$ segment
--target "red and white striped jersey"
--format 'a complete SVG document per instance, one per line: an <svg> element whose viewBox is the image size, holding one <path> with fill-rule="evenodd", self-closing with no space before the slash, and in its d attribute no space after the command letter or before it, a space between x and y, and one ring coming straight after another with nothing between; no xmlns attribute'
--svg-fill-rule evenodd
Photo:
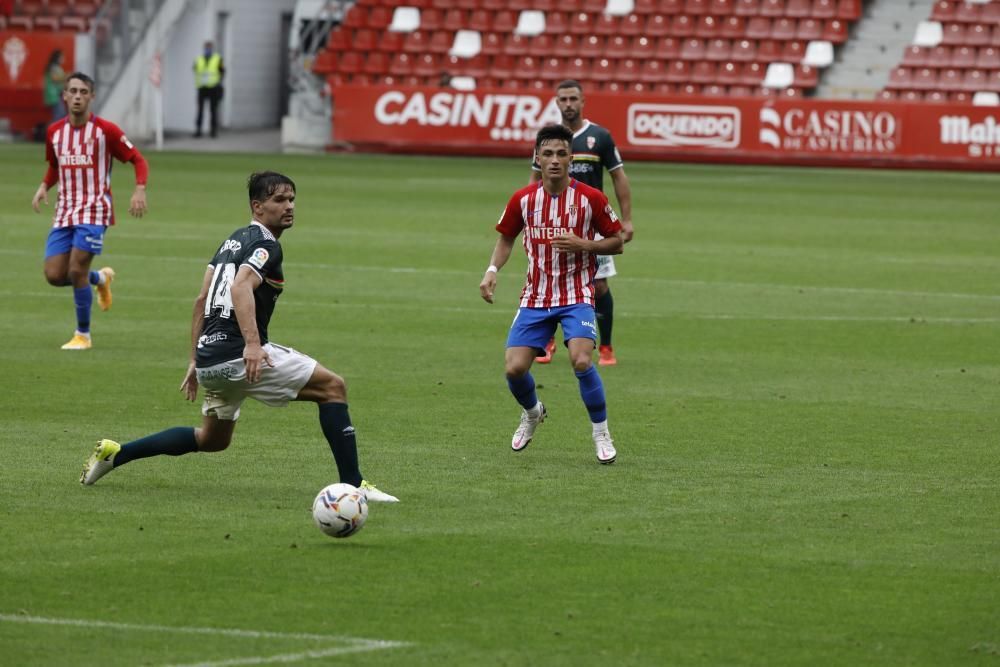
<svg viewBox="0 0 1000 667"><path fill-rule="evenodd" d="M47 133L46 158L50 166L46 179L48 185L54 184L57 173L59 194L53 222L54 228L85 224L109 226L114 224L111 187L112 156L125 163L141 156L119 127L110 121L92 115L84 125L76 127L70 124L68 116L49 126Z"/></svg>
<svg viewBox="0 0 1000 667"><path fill-rule="evenodd" d="M540 181L519 190L510 199L496 227L497 231L506 236L515 237L524 229L523 241L528 259L525 285L521 293L520 307L545 308L584 303L594 305L593 279L596 272L596 255L588 252L557 252L551 245L552 238L571 232L584 239L593 240L599 235L606 237L615 235L622 229L621 224L603 192L570 178L569 188L557 196L548 194Z"/></svg>

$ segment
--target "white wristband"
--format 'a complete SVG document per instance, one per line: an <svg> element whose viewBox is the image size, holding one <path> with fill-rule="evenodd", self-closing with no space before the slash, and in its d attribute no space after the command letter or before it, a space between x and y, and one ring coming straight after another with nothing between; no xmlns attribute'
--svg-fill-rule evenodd
<svg viewBox="0 0 1000 667"><path fill-rule="evenodd" d="M498 273L498 269L496 266L491 264L486 270L487 274L489 272Z"/></svg>

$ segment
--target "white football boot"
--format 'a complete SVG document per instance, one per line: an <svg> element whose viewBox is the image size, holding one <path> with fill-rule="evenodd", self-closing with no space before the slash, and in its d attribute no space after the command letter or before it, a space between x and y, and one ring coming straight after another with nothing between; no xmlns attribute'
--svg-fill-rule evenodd
<svg viewBox="0 0 1000 667"><path fill-rule="evenodd" d="M617 453L610 434L607 430L593 434L593 439L595 446L596 456L600 464L610 464L615 462Z"/></svg>
<svg viewBox="0 0 1000 667"><path fill-rule="evenodd" d="M539 413L537 417L532 417L527 410L522 410L522 414L520 423L513 436L511 446L512 450L516 452L523 451L531 441L538 425L544 421L547 415L547 411L544 405L538 402Z"/></svg>

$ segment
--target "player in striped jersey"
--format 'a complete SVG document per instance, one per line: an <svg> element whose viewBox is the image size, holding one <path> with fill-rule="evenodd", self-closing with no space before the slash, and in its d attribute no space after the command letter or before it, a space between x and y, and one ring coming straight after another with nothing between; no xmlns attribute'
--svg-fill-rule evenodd
<svg viewBox="0 0 1000 667"><path fill-rule="evenodd" d="M355 432L348 410L345 380L306 355L268 340L268 328L278 298L284 290L283 251L278 238L294 225L295 183L286 176L272 171L252 174L247 185L253 220L221 242L206 270L192 316L191 360L181 388L188 400L196 400L200 385L204 390L201 428L181 427L170 428L122 445L110 439L100 440L85 465L79 481L90 486L113 469L139 459L162 455L177 456L197 452L224 451L230 444L242 404L248 396L269 406L284 407L291 401L317 402L321 429L331 449L342 482L359 487L371 502L398 502L397 498L382 491L364 479L359 469Z"/></svg>
<svg viewBox="0 0 1000 667"><path fill-rule="evenodd" d="M136 185L130 201L129 212L139 218L147 211L146 192L149 165L117 125L91 113L90 107L94 97L94 81L82 72L75 72L66 79L63 95L68 111L68 116L50 125L47 131L46 148L47 171L32 200L32 206L37 214L42 202L48 205L48 189L59 183L58 200L45 251L44 273L49 284L60 287L72 285L78 325L72 339L61 347L65 350L83 350L91 348L90 320L93 297L90 285L96 286L100 309L109 310L112 302L110 285L116 273L108 266L96 271L91 270L92 258L102 252L104 232L114 223L111 183L112 158L133 163Z"/></svg>
<svg viewBox="0 0 1000 667"><path fill-rule="evenodd" d="M592 361L597 335L594 306L594 279L598 255L621 254L623 246L622 226L603 193L570 177L572 132L563 125L548 125L536 135L535 152L542 179L514 193L495 228L500 234L480 286L481 297L492 304L498 272L508 260L517 236L523 232L523 244L529 261L519 309L509 331L505 356L505 370L509 389L523 409L520 423L512 439L512 450L520 452L530 443L538 425L547 417L547 411L538 399L530 369L560 324L579 386L580 393L590 417L597 459L601 463L613 463L617 455L608 428L605 394L602 381Z"/></svg>
<svg viewBox="0 0 1000 667"><path fill-rule="evenodd" d="M573 160L570 169L570 175L582 182L603 192L603 170L607 170L611 178L621 214L623 238L626 243L632 240L633 232L631 209L631 190L621 157L608 130L582 117L584 98L581 84L574 80L564 80L557 85L556 101L561 113L563 124L573 132L572 152ZM599 365L613 365L617 363L612 344L614 302L607 280L616 274L613 257L600 255L595 280L596 297L595 306L600 337L599 356ZM555 349L554 341L550 341L545 354L538 359L539 363L548 363ZM531 182L539 180L541 176L537 162L533 166Z"/></svg>

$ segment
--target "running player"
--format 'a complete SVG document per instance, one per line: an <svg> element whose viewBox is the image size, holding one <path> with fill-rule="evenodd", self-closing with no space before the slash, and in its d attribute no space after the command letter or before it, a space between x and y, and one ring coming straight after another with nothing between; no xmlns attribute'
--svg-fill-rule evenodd
<svg viewBox="0 0 1000 667"><path fill-rule="evenodd" d="M611 177L620 212L624 243L633 239L633 228L631 210L631 191L622 160L611 135L607 130L583 117L584 98L581 84L574 80L565 80L558 84L556 92L556 101L562 116L563 124L573 132L571 176L582 182L603 192L603 172L606 168ZM613 365L617 363L612 344L612 336L614 303L607 279L616 274L613 257L600 255L595 279L596 295L595 309L600 336L599 365ZM545 353L536 360L540 363L549 363L555 348L554 339L546 346ZM539 166L536 161L533 165L531 182L538 181L541 177Z"/></svg>
<svg viewBox="0 0 1000 667"><path fill-rule="evenodd" d="M91 270L92 259L102 251L104 234L108 227L115 224L111 188L112 158L133 164L136 185L130 201L129 213L139 218L147 211L146 188L149 165L117 125L91 113L90 107L94 97L94 81L82 72L74 72L66 79L63 95L69 115L51 125L47 129L46 149L47 171L32 200L33 209L39 213L42 201L48 205L47 190L59 183L58 200L45 251L44 273L49 284L59 287L72 285L78 325L71 340L62 346L62 350L86 350L92 347L90 328L92 300L91 284L96 287L99 307L106 312L112 305L111 283L115 276L113 268L104 267L97 271Z"/></svg>
<svg viewBox="0 0 1000 667"><path fill-rule="evenodd" d="M530 367L560 324L591 425L597 460L603 464L615 462L616 452L608 427L604 387L592 360L597 334L594 314L594 277L598 255L620 254L623 247L622 226L602 192L569 177L573 133L563 125L548 125L537 133L535 147L536 161L540 168L541 181L522 188L512 196L495 228L500 234L480 286L481 298L492 304L498 272L509 259L517 235L524 231L523 243L528 259L528 271L518 310L509 332L505 357L505 372L510 391L523 409L520 423L513 436L511 447L516 453L524 450L532 439L538 425L547 417L547 411L538 399Z"/></svg>
<svg viewBox="0 0 1000 667"><path fill-rule="evenodd" d="M201 428L175 427L122 445L106 438L100 441L86 463L80 481L89 486L106 474L133 460L164 454L174 456L197 452L217 452L229 447L243 401L249 397L273 407L282 407L292 400L318 403L320 425L333 454L341 481L359 487L371 502L398 502L397 498L383 492L364 480L359 469L355 432L349 415L345 382L341 377L317 363L313 358L268 340L268 326L284 284L282 247L277 239L294 224L295 185L288 177L274 172L252 173L248 185L252 222L236 231L220 245L207 268L193 311L191 360L181 388L188 400L195 401L199 385L205 388Z"/></svg>

